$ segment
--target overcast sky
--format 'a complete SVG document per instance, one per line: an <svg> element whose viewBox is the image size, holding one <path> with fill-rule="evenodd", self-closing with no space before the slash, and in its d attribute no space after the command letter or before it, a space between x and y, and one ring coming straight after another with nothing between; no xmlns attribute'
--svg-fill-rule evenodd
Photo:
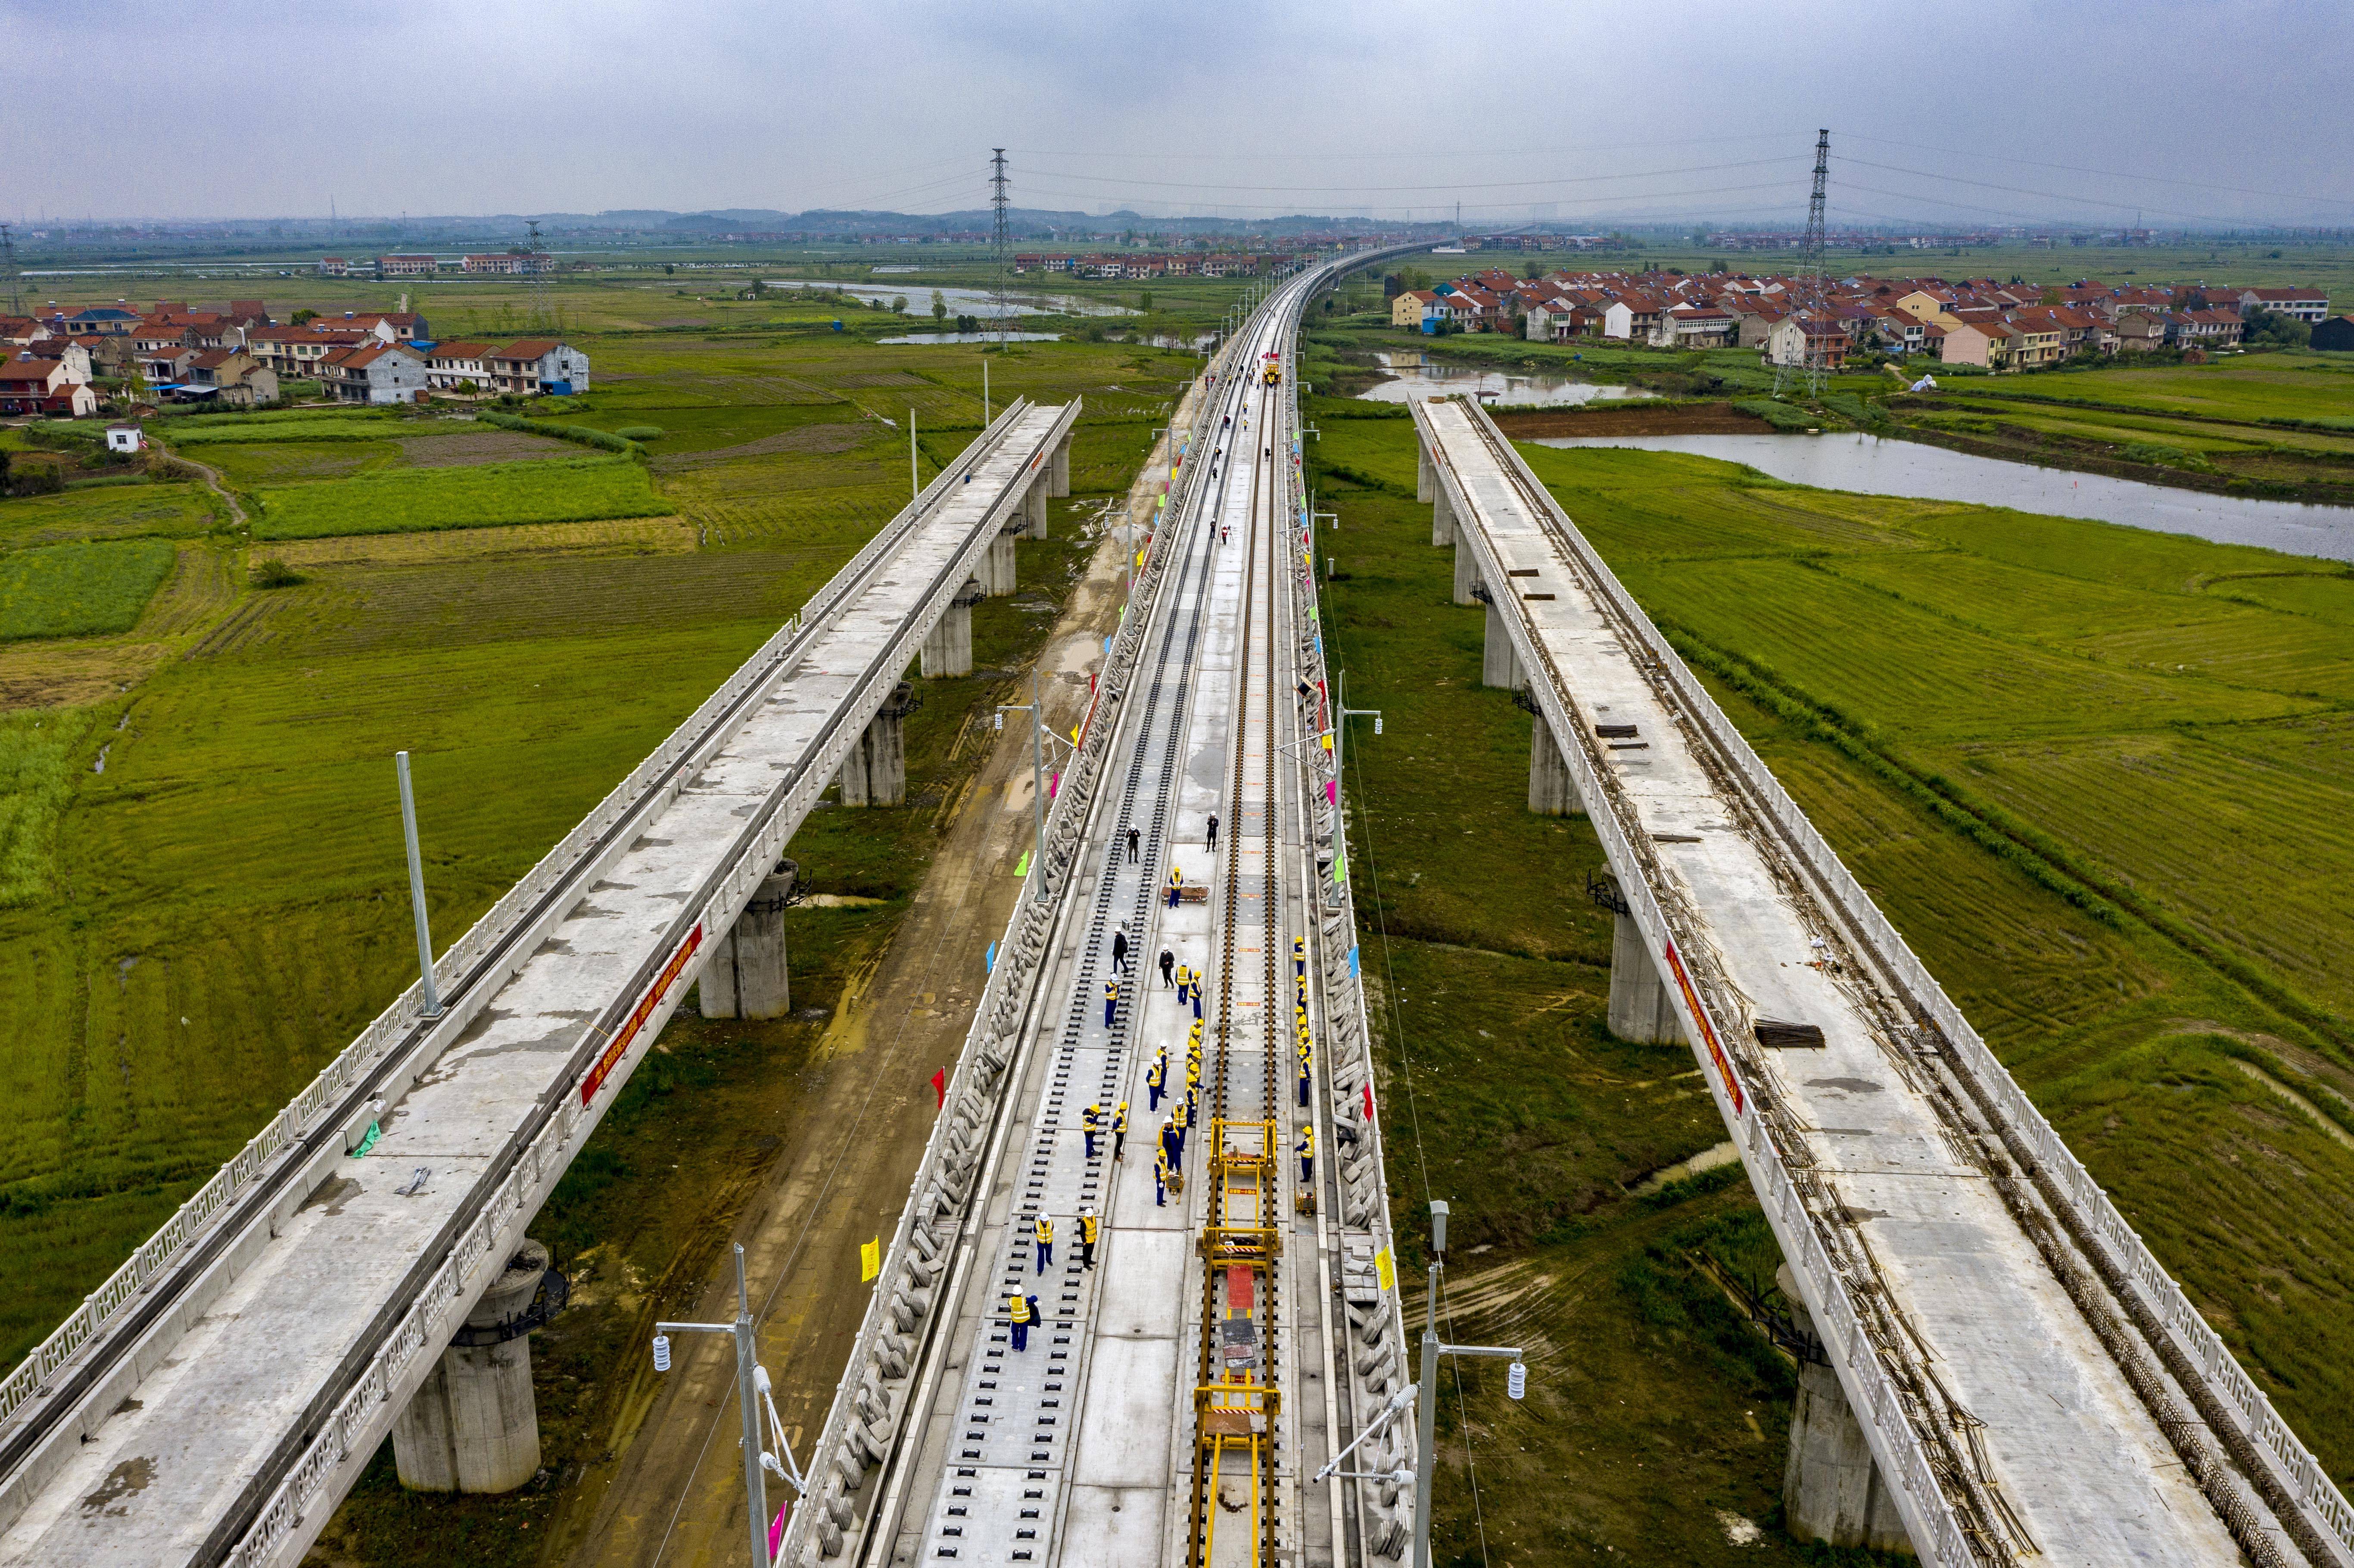
<svg viewBox="0 0 2354 1568"><path fill-rule="evenodd" d="M1099 0L892 0L849 5L718 0L404 0L394 5L334 0L2 0L0 217L323 217L332 199L343 216L822 207L942 212L982 204L989 146L1010 147L1015 202L1024 207L1261 217L1305 211L1440 217L1458 200L1479 222L1691 217L1771 227L1802 223L1814 128L1832 127L1831 220L1962 226L2060 218L2088 224L2283 221L2354 225L2354 6L2342 0L2106 0L1902 7L1854 0L1591 0L1557 6L1209 0L1181 6Z"/></svg>

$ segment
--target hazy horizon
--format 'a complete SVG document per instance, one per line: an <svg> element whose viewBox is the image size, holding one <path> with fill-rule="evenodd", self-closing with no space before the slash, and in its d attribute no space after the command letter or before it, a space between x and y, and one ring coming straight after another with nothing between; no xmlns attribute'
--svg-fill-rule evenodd
<svg viewBox="0 0 2354 1568"><path fill-rule="evenodd" d="M13 221L196 221L435 217L709 209L956 211L984 206L990 147L1007 146L1018 207L1144 217L1358 217L1478 225L1706 221L1768 228L1803 222L1815 128L1831 126L1830 222L1950 228L2050 224L2160 228L2354 225L2354 160L2333 60L2354 55L2354 9L2304 0L2090 5L2056 15L2009 0L1893 34L1880 6L1703 2L1660 26L1655 7L1603 0L1570 15L1501 24L1379 0L1340 17L1320 8L1213 4L1181 28L1158 13L1040 0L988 12L908 0L854 13L819 8L787 16L737 0L659 9L624 0L517 0L492 8L427 0L397 10L300 10L239 0L196 11L140 0L70 9L0 0L17 45L0 60L15 151L0 215ZM2186 48L2200 78L2177 79Z"/></svg>

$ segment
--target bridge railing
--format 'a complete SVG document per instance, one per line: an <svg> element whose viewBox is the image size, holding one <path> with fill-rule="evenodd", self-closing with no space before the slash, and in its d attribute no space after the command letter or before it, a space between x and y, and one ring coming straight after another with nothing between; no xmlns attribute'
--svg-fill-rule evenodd
<svg viewBox="0 0 2354 1568"><path fill-rule="evenodd" d="M1326 1011L1325 1049L1331 1123L1337 1131L1325 1156L1338 1174L1339 1222L1367 1233L1396 1277L1394 1226L1389 1205L1382 1103L1370 1091L1375 1074L1353 902L1353 878L1347 870L1345 792L1339 773L1346 748L1299 747L1314 840L1329 837L1335 849L1331 870L1317 892L1322 906L1309 916L1317 925ZM1324 643L1314 570L1313 525L1302 472L1295 333L1285 337L1285 384L1295 391L1283 402L1290 462L1286 474L1285 509L1304 545L1286 573L1292 599L1295 663L1300 678L1323 694L1333 692ZM1381 1406L1414 1376L1400 1287L1384 1288L1374 1319L1361 1325L1343 1309L1334 1325L1340 1336L1337 1374L1351 1378L1352 1407L1360 1416ZM1394 1483L1360 1481L1357 1510L1367 1551L1391 1559L1400 1556L1414 1529L1414 1493ZM1360 1471L1413 1467L1416 1434L1401 1421L1382 1439L1383 1457L1360 1452ZM1331 698L1335 726L1342 723L1336 694ZM1344 1124L1355 1136L1345 1144L1336 1134Z"/></svg>
<svg viewBox="0 0 2354 1568"><path fill-rule="evenodd" d="M299 1529L336 1477L366 1454L420 1376L419 1358L438 1353L486 1281L517 1240L687 991L695 974L691 968L677 972L617 1069L592 1081L575 1074L551 1116L466 1224L297 1462L280 1482L228 1559L230 1568L266 1568ZM865 722L848 723L838 714L814 766L804 768L788 789L783 805L711 882L694 927L707 933L726 929L773 865L798 822L826 787ZM874 662L864 700L878 704L931 627L918 617ZM996 503L954 565L968 570L1021 503L1023 486L1014 485ZM668 943L645 962L614 1008L634 1002L678 948ZM1068 432L1080 408L1075 399L1039 446L1045 454ZM838 574L821 600L843 597L860 577ZM943 577L942 593L953 595L962 570ZM914 508L920 516L928 495Z"/></svg>
<svg viewBox="0 0 2354 1568"><path fill-rule="evenodd" d="M2020 1142L2033 1152L2086 1233L2100 1239L2225 1412L2276 1465L2296 1499L2348 1552L2354 1552L2354 1508L2335 1483L2041 1113L1673 648L1513 449L1498 437L1530 492L1542 496L1595 588L1660 668L1681 703L1723 758L1740 773L1747 789L1920 1016L1935 1025ZM1771 1145L1753 1118L1752 1136L1743 1143ZM1562 747L1577 772L1583 748ZM1776 1160L1774 1181L1796 1195ZM1666 929L1654 906L1647 934ZM1469 414L1494 429L1483 410ZM1607 812L1592 816L1599 832ZM1557 725L1570 716L1548 715Z"/></svg>
<svg viewBox="0 0 2354 1568"><path fill-rule="evenodd" d="M0 1383L1 1427L277 1160L309 1133L320 1117L335 1109L387 1051L419 1033L423 983L414 980L190 1198ZM434 962L436 980L461 1023L467 1010L467 981L482 960L546 895L578 872L581 860L617 823L642 805L652 786L700 745L725 739L711 733L720 715L769 673L806 628L822 625L849 590L955 481L957 470L942 472L778 630ZM993 446L1031 405L1017 399L979 438Z"/></svg>

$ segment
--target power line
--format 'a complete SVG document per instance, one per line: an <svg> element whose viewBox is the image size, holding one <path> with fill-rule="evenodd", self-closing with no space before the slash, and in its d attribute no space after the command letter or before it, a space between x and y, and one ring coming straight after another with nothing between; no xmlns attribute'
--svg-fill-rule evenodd
<svg viewBox="0 0 2354 1568"><path fill-rule="evenodd" d="M1938 181L2018 195L2141 212L2147 204L2119 202L2067 193L2057 193L1882 164L1841 155L1843 163ZM2162 208L2149 208L2168 216L2201 223L2229 223L2232 220L2202 214L2191 214Z"/></svg>
<svg viewBox="0 0 2354 1568"><path fill-rule="evenodd" d="M1982 160L2013 164L2097 176L2144 181L2232 194L2354 206L2354 199L2302 193L2289 193L2189 180L2153 175L2135 174L2014 157L2002 154L1947 148L1874 137L1853 132L1841 132L1854 140Z"/></svg>
<svg viewBox="0 0 2354 1568"><path fill-rule="evenodd" d="M1370 194L1395 194L1515 189L1546 189L1600 182L1660 178L1732 169L1759 167L1798 161L1795 154L1780 157L1663 170L1652 170L1520 181L1377 186L1361 185L1254 185L1140 180L1120 176L1091 176L1062 171L1046 171L1055 178L1123 188L1151 188L1259 193L1293 192L1304 193L1360 192Z"/></svg>

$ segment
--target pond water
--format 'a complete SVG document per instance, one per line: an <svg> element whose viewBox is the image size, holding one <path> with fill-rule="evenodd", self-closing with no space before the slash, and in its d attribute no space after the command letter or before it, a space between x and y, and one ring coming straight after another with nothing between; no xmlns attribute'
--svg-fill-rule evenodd
<svg viewBox="0 0 2354 1568"><path fill-rule="evenodd" d="M1651 397L1657 394L1624 385L1593 383L1561 375L1509 373L1433 362L1418 354L1379 354L1375 357L1396 379L1379 384L1360 395L1360 399L1395 403L1475 393L1490 406L1572 405L1606 399Z"/></svg>
<svg viewBox="0 0 2354 1568"><path fill-rule="evenodd" d="M1061 334L1008 332L1002 334L992 332L960 333L956 332L912 334L882 338L875 341L885 344L985 344L999 342L1059 341Z"/></svg>
<svg viewBox="0 0 2354 1568"><path fill-rule="evenodd" d="M928 316L934 289L915 282L900 287L834 283L819 280L766 280L768 287L784 289L833 289L863 302L878 302L886 306L896 298L907 298L909 316ZM1120 316L1137 313L1128 307L1078 297L1008 291L1008 313L1020 315L1057 314L1089 316ZM943 296L949 314L993 315L995 303L991 291L944 286L936 291Z"/></svg>
<svg viewBox="0 0 2354 1568"><path fill-rule="evenodd" d="M1554 438L1536 443L1554 447L1606 446L1686 453L1744 463L1781 481L1827 489L1987 504L2052 515L2078 517L2342 561L2354 561L2354 508L2232 497L1993 459L1897 439L1845 433L1821 436L1755 435Z"/></svg>

